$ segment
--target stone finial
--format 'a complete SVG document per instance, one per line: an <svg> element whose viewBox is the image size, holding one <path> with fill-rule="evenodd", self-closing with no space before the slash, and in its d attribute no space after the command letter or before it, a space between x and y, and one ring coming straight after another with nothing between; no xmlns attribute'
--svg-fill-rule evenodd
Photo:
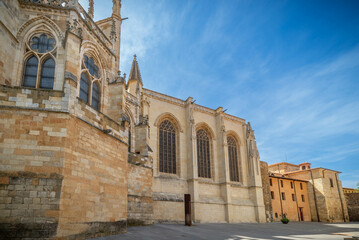
<svg viewBox="0 0 359 240"><path fill-rule="evenodd" d="M134 80L139 81L142 85L142 79L138 64L137 60L137 56L138 55L134 54L134 58L132 64L129 77L129 80Z"/></svg>
<svg viewBox="0 0 359 240"><path fill-rule="evenodd" d="M93 20L94 16L94 0L89 0L89 5L88 14Z"/></svg>

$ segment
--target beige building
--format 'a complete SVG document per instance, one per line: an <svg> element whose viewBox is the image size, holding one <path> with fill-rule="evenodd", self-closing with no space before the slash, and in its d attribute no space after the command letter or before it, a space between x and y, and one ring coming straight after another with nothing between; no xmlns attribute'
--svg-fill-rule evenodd
<svg viewBox="0 0 359 240"><path fill-rule="evenodd" d="M121 0L113 0L112 16L97 22L93 21L93 4L91 0L88 13L76 0L2 0L0 10L0 136L0 232L5 236L28 237L66 237L81 238L105 235L126 231L127 224L150 224L154 222L184 222L184 194L191 194L192 220L196 222L265 222L265 216L259 159L253 129L245 120L225 113L221 107L214 110L195 104L191 97L182 100L144 88L147 79L142 79L135 55L128 79L119 72L121 29Z"/></svg>
<svg viewBox="0 0 359 240"><path fill-rule="evenodd" d="M348 222L348 212L342 186L338 176L340 172L319 167L317 168L311 168L311 163L304 163L297 165L283 162L274 164L268 166L269 181L275 181L282 180L283 184L293 182L293 189L278 192L287 192L289 193L295 189L298 189L298 184L303 184L302 188L307 190L302 193L304 201L302 204L304 204L303 209L306 217L302 218L306 221L335 222ZM273 215L275 211L281 203L279 200L283 197L272 199L272 203ZM294 196L300 199L299 194L293 192ZM285 189L285 187L280 185L279 189ZM308 213L312 214L310 220ZM269 189L275 188L274 184ZM310 209L306 210L306 204ZM304 200L308 198L308 202ZM275 178L279 180L274 180Z"/></svg>

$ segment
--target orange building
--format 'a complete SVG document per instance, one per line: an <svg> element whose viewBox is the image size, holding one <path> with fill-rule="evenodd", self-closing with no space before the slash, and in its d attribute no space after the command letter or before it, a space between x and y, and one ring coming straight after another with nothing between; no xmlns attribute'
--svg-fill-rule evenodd
<svg viewBox="0 0 359 240"><path fill-rule="evenodd" d="M279 221L283 217L287 217L291 221L311 221L311 215L308 196L307 187L307 181L285 177L279 174L271 173L269 177L269 185L272 205L273 221Z"/></svg>

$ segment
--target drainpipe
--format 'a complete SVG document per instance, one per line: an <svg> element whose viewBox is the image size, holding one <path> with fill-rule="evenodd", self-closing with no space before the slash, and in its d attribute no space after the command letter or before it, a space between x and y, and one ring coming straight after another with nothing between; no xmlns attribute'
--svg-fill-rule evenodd
<svg viewBox="0 0 359 240"><path fill-rule="evenodd" d="M341 204L342 211L343 217L343 222L345 222L345 217L343 203L339 187L339 177L337 172L336 174L337 189L338 191L339 197Z"/></svg>
<svg viewBox="0 0 359 240"><path fill-rule="evenodd" d="M319 214L318 210L317 201L315 189L313 176L311 168L310 170L311 175L313 190L314 198L316 211L318 222L320 222Z"/></svg>
<svg viewBox="0 0 359 240"><path fill-rule="evenodd" d="M282 197L280 189L280 184L279 183L280 179L278 179L278 188L280 201L281 209L281 216L283 219L283 210L282 201Z"/></svg>
<svg viewBox="0 0 359 240"><path fill-rule="evenodd" d="M297 194L295 185L295 181L293 181L295 196L296 203L297 209L298 221L302 221L300 219L298 207Z"/></svg>

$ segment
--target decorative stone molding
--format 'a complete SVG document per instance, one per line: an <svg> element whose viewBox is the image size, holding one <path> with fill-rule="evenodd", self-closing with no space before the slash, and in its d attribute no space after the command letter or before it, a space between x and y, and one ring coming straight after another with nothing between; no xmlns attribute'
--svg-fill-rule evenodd
<svg viewBox="0 0 359 240"><path fill-rule="evenodd" d="M79 37L80 38L82 38L82 31L83 31L81 27L78 27L78 21L77 19L73 19L72 22L68 20L66 23L66 29L67 31L72 33Z"/></svg>
<svg viewBox="0 0 359 240"><path fill-rule="evenodd" d="M76 84L78 82L77 78L73 73L65 71L65 76L64 74L65 79L69 79L75 82Z"/></svg>

